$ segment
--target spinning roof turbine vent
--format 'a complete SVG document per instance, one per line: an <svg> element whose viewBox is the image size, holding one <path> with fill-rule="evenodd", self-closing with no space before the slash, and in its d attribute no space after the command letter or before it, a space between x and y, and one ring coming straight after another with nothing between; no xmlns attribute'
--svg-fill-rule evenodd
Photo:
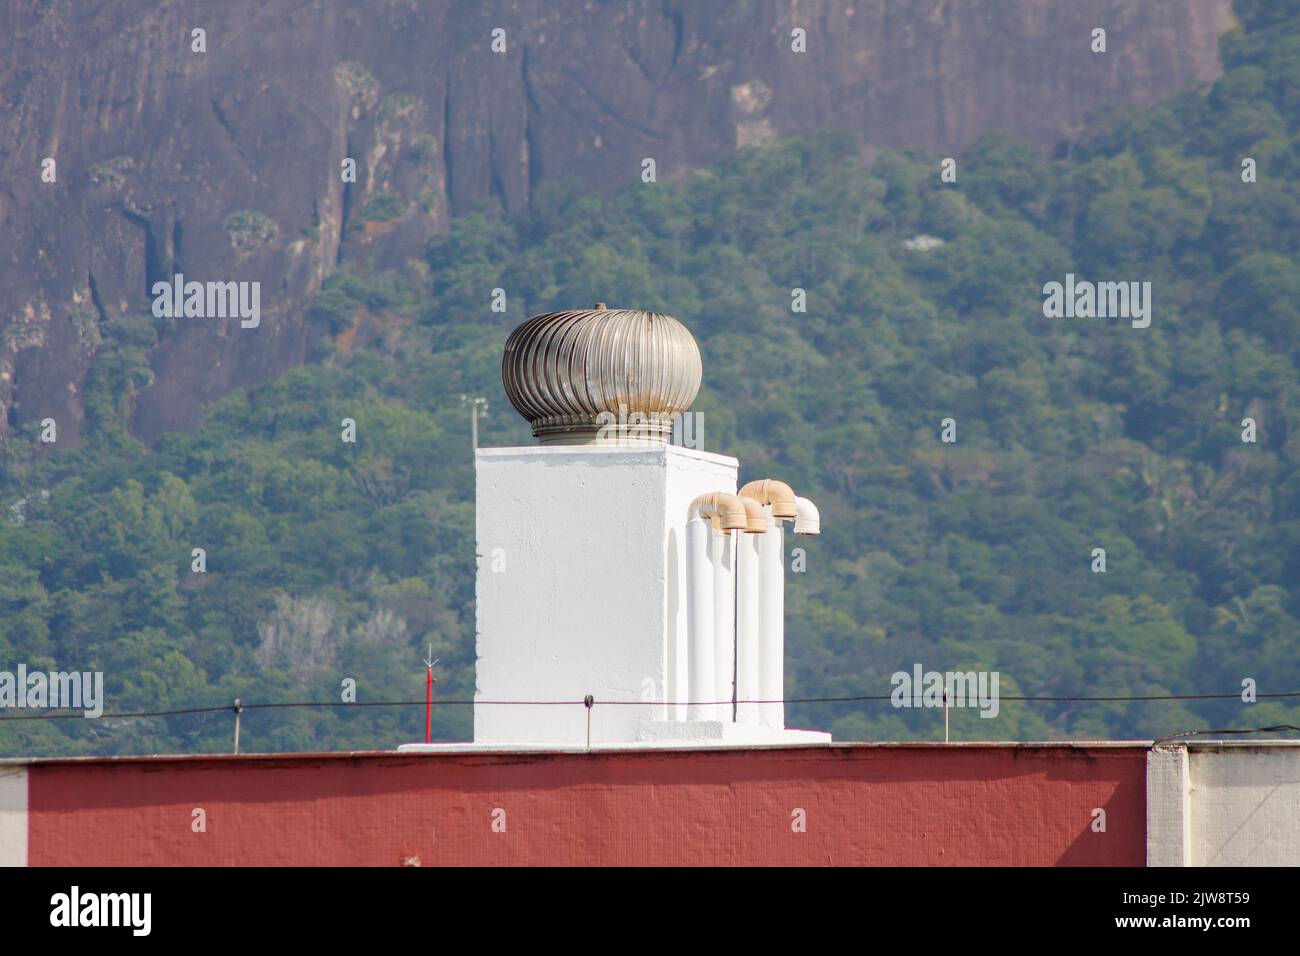
<svg viewBox="0 0 1300 956"><path fill-rule="evenodd" d="M594 309L547 313L533 317L515 329L507 340L502 363L502 382L510 402L529 423L536 438L543 444L591 444L633 441L667 442L672 432L674 418L689 407L699 390L703 370L698 345L684 325L669 315L640 310L608 309L600 302Z"/></svg>

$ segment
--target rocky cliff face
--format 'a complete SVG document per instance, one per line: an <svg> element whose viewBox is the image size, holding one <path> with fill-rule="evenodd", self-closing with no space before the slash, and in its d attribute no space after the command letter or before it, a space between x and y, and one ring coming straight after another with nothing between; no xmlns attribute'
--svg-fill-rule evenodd
<svg viewBox="0 0 1300 956"><path fill-rule="evenodd" d="M177 319L166 328L151 355L153 379L139 394L133 427L144 440L198 422L206 403L235 387L260 382L304 360L312 340L304 306L330 272L352 259L398 266L453 216L489 200L517 215L547 177L576 176L598 189L633 180L652 156L661 179L767 140L829 127L849 129L864 147L923 146L955 153L982 132L1001 127L1049 147L1104 102L1146 102L1218 75L1217 37L1229 21L1228 0L1118 0L959 2L948 0L789 0L720 4L672 0L446 3L309 0L183 0L162 5L143 0L9 0L0 11L0 368L0 429L56 418L60 447L76 441L85 418L78 394L106 323L125 313L148 313L153 283L181 271L187 279L261 282L261 326L242 330L237 319ZM1107 29L1107 53L1090 52L1091 30ZM806 30L807 53L791 52L793 29ZM341 163L356 159L356 183L343 182ZM42 182L42 160L55 159L55 182ZM505 52L491 50L495 29L504 30ZM203 29L206 52L193 51L195 28Z"/></svg>

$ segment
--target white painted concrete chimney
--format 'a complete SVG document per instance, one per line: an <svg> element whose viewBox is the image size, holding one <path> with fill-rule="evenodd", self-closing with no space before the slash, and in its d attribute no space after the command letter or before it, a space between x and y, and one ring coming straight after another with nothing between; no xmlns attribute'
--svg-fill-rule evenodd
<svg viewBox="0 0 1300 956"><path fill-rule="evenodd" d="M477 595L477 683L475 713L475 743L584 744L587 714L582 706L496 705L488 701L596 700L591 722L592 744L642 740L641 724L684 719L688 697L686 527L690 502L704 493L735 489L738 464L733 458L662 444L639 447L554 445L479 450L476 457Z"/></svg>
<svg viewBox="0 0 1300 956"><path fill-rule="evenodd" d="M476 451L476 687L473 749L691 745L802 744L830 742L829 734L783 730L778 717L735 721L736 619L755 627L745 686L758 692L758 564L748 567L755 579L738 607L735 550L770 537L780 548L780 534L722 534L699 520L698 498L736 493L738 464L735 458L666 444L673 418L692 403L700 383L699 352L686 327L667 315L601 308L536 316L511 333L502 364L507 397L529 421L540 445ZM761 531L769 519L754 499L743 499L747 529ZM697 601L689 587L692 571L709 600ZM729 521L736 522L741 501L731 498ZM449 745L407 745L404 749L449 749ZM779 686L780 674L765 673L769 686ZM688 555L708 560L706 570ZM768 558L779 569L779 553Z"/></svg>

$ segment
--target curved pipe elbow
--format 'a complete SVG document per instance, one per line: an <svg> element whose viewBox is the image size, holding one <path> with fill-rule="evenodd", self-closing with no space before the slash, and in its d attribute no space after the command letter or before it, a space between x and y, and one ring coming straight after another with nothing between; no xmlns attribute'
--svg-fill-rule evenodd
<svg viewBox="0 0 1300 956"><path fill-rule="evenodd" d="M768 529L768 517L762 505L754 498L742 495L739 498L747 514L747 524L744 529L746 533L752 534L765 533Z"/></svg>
<svg viewBox="0 0 1300 956"><path fill-rule="evenodd" d="M727 493L717 492L699 496L692 503L688 511L688 520L698 517L710 518L724 533L734 530L747 530L750 523L748 512L740 497Z"/></svg>
<svg viewBox="0 0 1300 956"><path fill-rule="evenodd" d="M761 504L771 506L773 517L780 519L797 518L797 497L789 484L773 479L762 479L749 482L740 489L739 495L751 497Z"/></svg>
<svg viewBox="0 0 1300 956"><path fill-rule="evenodd" d="M795 521L793 530L795 534L812 535L818 535L820 531L820 518L818 509L811 500L797 496Z"/></svg>

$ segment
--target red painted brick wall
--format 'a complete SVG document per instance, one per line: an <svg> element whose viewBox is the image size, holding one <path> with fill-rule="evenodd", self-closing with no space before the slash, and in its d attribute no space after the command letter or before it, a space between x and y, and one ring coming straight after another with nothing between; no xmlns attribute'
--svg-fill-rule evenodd
<svg viewBox="0 0 1300 956"><path fill-rule="evenodd" d="M384 754L187 758L41 762L30 766L29 861L32 865L396 865L413 854L425 865L569 864L1142 865L1145 861L1145 747L1086 747L846 745L827 748L685 752L454 755ZM191 831L193 809L206 810L207 833ZM1106 809L1106 833L1092 832L1093 808ZM505 809L506 833L492 832L493 809ZM793 809L806 811L807 831L792 832Z"/></svg>

